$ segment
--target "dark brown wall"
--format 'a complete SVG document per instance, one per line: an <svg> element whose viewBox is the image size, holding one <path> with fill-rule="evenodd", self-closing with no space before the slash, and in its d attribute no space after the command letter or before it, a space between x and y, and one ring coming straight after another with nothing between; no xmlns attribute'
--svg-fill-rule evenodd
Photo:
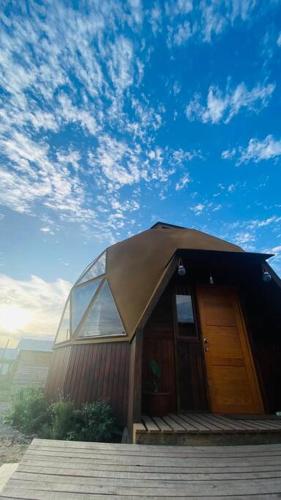
<svg viewBox="0 0 281 500"><path fill-rule="evenodd" d="M280 410L281 406L281 304L281 288L273 280L269 283L263 283L260 277L261 272L256 278L255 274L243 288L242 301L248 329L252 343L252 347L261 384L263 390L266 412L273 413Z"/></svg>
<svg viewBox="0 0 281 500"><path fill-rule="evenodd" d="M176 412L176 380L175 357L174 335L173 328L173 316L170 286L162 296L154 310L144 330L143 351L143 362L142 385L144 393L152 390L149 384L151 380L150 364L151 360L155 360L161 368L160 386L159 388L160 392L170 392L170 407L169 411ZM143 403L143 411L148 411L145 407L145 397Z"/></svg>
<svg viewBox="0 0 281 500"><path fill-rule="evenodd" d="M63 388L64 396L68 397L78 405L85 402L91 402L97 400L107 400L111 405L115 414L122 423L126 423L128 407L128 385L130 344L126 342L113 343L72 345L70 353L66 354L66 348L57 349L54 353L54 358L50 372L48 383L47 393L51 396L57 394L57 390Z"/></svg>
<svg viewBox="0 0 281 500"><path fill-rule="evenodd" d="M56 400L59 396L64 394L64 383L67 371L68 363L70 355L71 346L67 346L56 349L52 354L46 386L46 394L49 399Z"/></svg>

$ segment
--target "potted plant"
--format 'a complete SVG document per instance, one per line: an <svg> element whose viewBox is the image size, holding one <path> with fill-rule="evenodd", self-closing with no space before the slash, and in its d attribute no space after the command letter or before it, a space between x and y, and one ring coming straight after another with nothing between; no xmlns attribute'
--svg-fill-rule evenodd
<svg viewBox="0 0 281 500"><path fill-rule="evenodd" d="M153 359L149 361L149 377L146 384L147 389L144 393L144 400L146 411L152 416L164 416L169 413L170 397L170 393L160 391L161 383L161 368L159 364L156 360Z"/></svg>

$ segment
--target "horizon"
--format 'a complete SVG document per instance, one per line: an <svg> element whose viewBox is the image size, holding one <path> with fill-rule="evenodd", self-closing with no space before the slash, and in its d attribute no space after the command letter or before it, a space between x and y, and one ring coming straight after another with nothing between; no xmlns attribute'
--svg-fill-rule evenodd
<svg viewBox="0 0 281 500"><path fill-rule="evenodd" d="M280 189L281 141L280 122L281 100L281 3L274 0L264 3L251 0L207 1L177 0L152 2L137 0L100 2L96 0L79 3L59 0L49 5L34 1L5 4L0 15L0 97L1 101L0 146L0 349L9 337L14 344L22 337L54 337L69 290L86 266L107 247L151 227L156 221L163 220L168 223L202 231L240 246L246 251L276 254L268 262L281 277L281 208Z"/></svg>

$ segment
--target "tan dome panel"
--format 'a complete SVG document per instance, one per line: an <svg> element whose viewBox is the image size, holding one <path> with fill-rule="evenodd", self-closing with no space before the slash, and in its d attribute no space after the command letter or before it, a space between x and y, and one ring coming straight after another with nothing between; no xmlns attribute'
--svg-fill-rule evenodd
<svg viewBox="0 0 281 500"><path fill-rule="evenodd" d="M150 229L112 246L107 249L107 274L116 303L120 312L127 332L130 338L134 335L135 329L151 298L172 256L178 249L193 250L201 250L233 252L244 252L241 248L225 241L196 230L174 226L159 222Z"/></svg>

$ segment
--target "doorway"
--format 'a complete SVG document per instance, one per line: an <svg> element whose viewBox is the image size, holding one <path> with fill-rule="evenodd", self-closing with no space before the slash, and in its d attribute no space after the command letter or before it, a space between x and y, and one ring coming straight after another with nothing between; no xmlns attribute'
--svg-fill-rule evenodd
<svg viewBox="0 0 281 500"><path fill-rule="evenodd" d="M237 292L234 288L213 286L197 286L197 294L198 308L204 352L210 409L215 413L242 414L264 414L264 409L246 328Z"/></svg>
<svg viewBox="0 0 281 500"><path fill-rule="evenodd" d="M188 411L203 411L208 409L205 385L204 357L202 351L202 345L197 320L195 298L191 288L183 282L176 284L174 296L174 330L177 378L177 407L179 412Z"/></svg>

